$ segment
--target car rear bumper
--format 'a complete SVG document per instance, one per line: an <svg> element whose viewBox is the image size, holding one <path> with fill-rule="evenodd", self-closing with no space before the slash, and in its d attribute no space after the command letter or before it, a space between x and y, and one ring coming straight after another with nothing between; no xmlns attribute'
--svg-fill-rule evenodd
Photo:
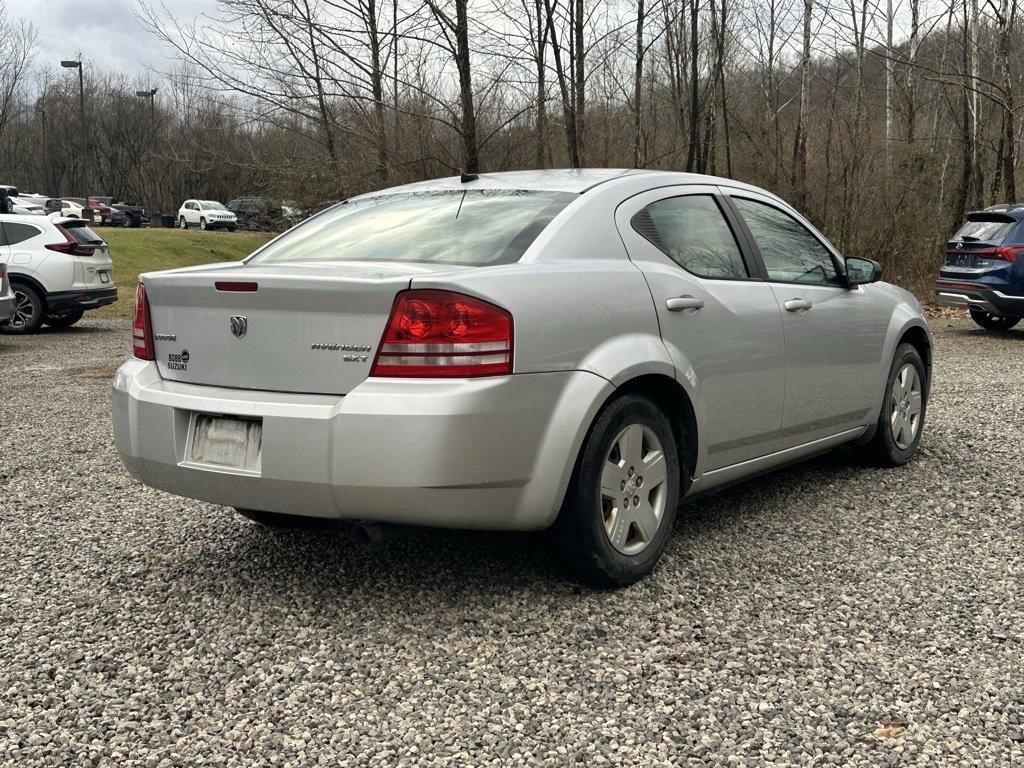
<svg viewBox="0 0 1024 768"><path fill-rule="evenodd" d="M55 292L47 294L46 298L48 311L61 311L69 309L79 309L86 310L93 309L114 303L118 296L116 287L109 288Z"/></svg>
<svg viewBox="0 0 1024 768"><path fill-rule="evenodd" d="M938 282L935 288L935 299L938 304L946 306L974 308L997 315L1006 316L1024 316L1024 296L1013 296L987 286L956 282Z"/></svg>
<svg viewBox="0 0 1024 768"><path fill-rule="evenodd" d="M346 396L309 395L232 389L185 384L161 379L155 363L129 359L117 373L112 387L115 442L129 471L144 483L177 494L227 506L299 515L463 528L526 530L547 527L555 518L586 428L611 386L606 380L586 372L547 373L476 379L430 380L368 379ZM196 413L261 418L262 440L256 472L195 465L185 453Z"/></svg>

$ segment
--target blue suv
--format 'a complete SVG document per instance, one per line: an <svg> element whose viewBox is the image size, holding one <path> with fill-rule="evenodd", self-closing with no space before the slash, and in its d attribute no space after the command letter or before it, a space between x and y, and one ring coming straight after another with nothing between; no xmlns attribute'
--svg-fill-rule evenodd
<svg viewBox="0 0 1024 768"><path fill-rule="evenodd" d="M973 320L987 330L1004 331L1016 326L1024 316L1024 204L1013 203L992 206L982 211L968 213L966 222L946 245L946 263L941 267L935 290L937 303L948 306L967 307Z"/></svg>

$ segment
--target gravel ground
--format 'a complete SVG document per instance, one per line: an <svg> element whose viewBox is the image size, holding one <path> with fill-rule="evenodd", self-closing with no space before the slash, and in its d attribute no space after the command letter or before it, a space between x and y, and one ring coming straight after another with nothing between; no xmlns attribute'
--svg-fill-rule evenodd
<svg viewBox="0 0 1024 768"><path fill-rule="evenodd" d="M330 532L270 533L220 508L142 488L122 470L110 437L109 378L131 344L124 322L87 320L72 332L0 340L0 738L0 765L24 766L331 765L892 766L1007 766L1024 762L1024 723L1021 436L1024 432L1024 331L988 336L961 318L935 321L937 378L920 458L901 470L857 468L837 453L689 505L661 565L649 580L626 590L602 593L579 589L566 580L534 536L425 531L382 543L363 543L349 527Z"/></svg>

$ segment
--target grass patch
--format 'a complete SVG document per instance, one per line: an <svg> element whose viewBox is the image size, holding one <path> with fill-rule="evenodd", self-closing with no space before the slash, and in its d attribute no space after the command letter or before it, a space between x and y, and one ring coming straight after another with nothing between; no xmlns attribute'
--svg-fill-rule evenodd
<svg viewBox="0 0 1024 768"><path fill-rule="evenodd" d="M134 296L139 274L154 271L219 262L240 260L271 238L271 234L242 232L207 232L196 230L161 229L156 228L128 229L96 228L97 233L108 242L114 267L114 276L119 292L117 302L90 313L92 316L109 317L130 316L134 310Z"/></svg>

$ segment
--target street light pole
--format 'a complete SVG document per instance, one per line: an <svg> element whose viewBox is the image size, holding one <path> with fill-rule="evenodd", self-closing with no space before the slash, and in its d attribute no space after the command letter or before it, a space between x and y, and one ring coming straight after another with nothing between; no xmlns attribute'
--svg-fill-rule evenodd
<svg viewBox="0 0 1024 768"><path fill-rule="evenodd" d="M154 145L156 132L155 111L155 95L158 89L153 87L150 91L136 91L136 96L140 98L148 98L150 103L150 149L149 154L151 159L150 168L153 175L151 179L155 187L157 186L155 178L156 175L154 171L155 162L153 162L154 154ZM153 194L148 201L151 212L152 211L156 200L155 194Z"/></svg>
<svg viewBox="0 0 1024 768"><path fill-rule="evenodd" d="M83 65L82 60L62 60L60 65L64 68L78 69L80 97L80 112L82 152L82 178L81 182L82 188L81 192L85 199L89 198L87 169L89 160L89 145L85 111Z"/></svg>

